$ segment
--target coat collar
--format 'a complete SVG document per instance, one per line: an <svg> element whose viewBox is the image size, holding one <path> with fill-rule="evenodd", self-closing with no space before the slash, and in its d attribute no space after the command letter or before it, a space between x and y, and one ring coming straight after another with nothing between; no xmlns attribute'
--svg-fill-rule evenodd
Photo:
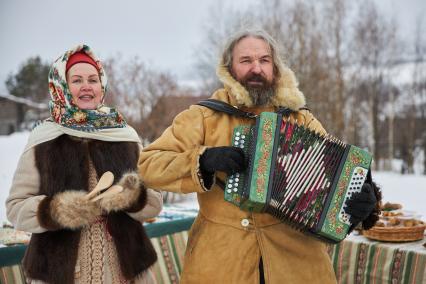
<svg viewBox="0 0 426 284"><path fill-rule="evenodd" d="M276 107L286 107L296 111L298 110L306 104L305 98L302 92L298 88L298 83L292 70L282 64L278 69L280 74L277 83L274 96L271 101L271 104ZM226 66L221 61L217 69L217 73L219 80L223 83L225 88L235 100L239 106L249 107L253 107L253 103L246 89L237 81L233 77Z"/></svg>

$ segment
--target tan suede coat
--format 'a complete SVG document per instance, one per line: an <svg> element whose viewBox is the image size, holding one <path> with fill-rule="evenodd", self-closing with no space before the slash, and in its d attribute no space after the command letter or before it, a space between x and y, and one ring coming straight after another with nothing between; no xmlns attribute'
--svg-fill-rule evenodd
<svg viewBox="0 0 426 284"><path fill-rule="evenodd" d="M234 127L241 124L253 124L254 120L239 118L198 106L191 106L189 109L179 114L161 137L144 149L140 156L138 168L147 186L180 193L197 192L200 209L199 214L191 229L187 246L181 283L259 283L259 261L262 256L264 268L265 283L336 283L331 262L324 243L294 230L268 214L246 212L225 201L223 190L214 184L211 189L205 188L199 172L199 157L207 147L226 146L231 145L231 136ZM286 106L296 111L305 104L303 95L299 92L292 72L281 65L279 83L270 107L251 107L251 100L244 88L232 78L224 67L219 67L218 75L226 87L215 92L212 98L221 100L245 110L257 113L276 110L276 106ZM321 132L325 132L321 125L308 110L297 111L292 117L299 123ZM218 173L217 178L225 180L224 173Z"/></svg>

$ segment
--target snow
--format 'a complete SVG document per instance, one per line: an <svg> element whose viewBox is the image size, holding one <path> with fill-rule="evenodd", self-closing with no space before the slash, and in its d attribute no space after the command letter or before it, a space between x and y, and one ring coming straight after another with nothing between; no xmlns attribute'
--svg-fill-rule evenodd
<svg viewBox="0 0 426 284"><path fill-rule="evenodd" d="M384 201L395 202L402 204L404 209L418 212L426 222L426 175L402 175L398 173L390 172L373 172L373 179L381 186L383 193ZM9 136L0 136L0 203L0 223L6 221L5 202L9 192L14 172L21 154L27 142L29 132L22 132L20 133L15 133ZM176 197L177 205L192 209L197 209L198 205L194 194L182 198Z"/></svg>
<svg viewBox="0 0 426 284"><path fill-rule="evenodd" d="M14 133L9 136L0 136L0 225L6 220L6 216L5 201L8 195L16 167L21 154L23 151L28 139L29 132L17 132L19 133Z"/></svg>

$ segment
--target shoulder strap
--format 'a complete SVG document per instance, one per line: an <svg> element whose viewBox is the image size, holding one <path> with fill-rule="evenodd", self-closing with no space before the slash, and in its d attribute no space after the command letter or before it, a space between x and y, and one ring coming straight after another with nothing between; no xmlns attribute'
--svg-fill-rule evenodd
<svg viewBox="0 0 426 284"><path fill-rule="evenodd" d="M282 117L289 117L291 113L296 112L290 109L291 108L283 107L279 107L279 109L277 111L278 114L282 115Z"/></svg>
<svg viewBox="0 0 426 284"><path fill-rule="evenodd" d="M259 116L253 113L244 111L237 108L229 104L219 100L213 99L208 99L198 102L197 104L217 111L226 113L232 115L247 118L253 119ZM284 107L280 107L277 111L277 113L282 115L283 117L287 117L292 113L296 111L289 109L291 108ZM305 109L309 108L303 107L299 110Z"/></svg>
<svg viewBox="0 0 426 284"><path fill-rule="evenodd" d="M244 111L237 108L229 104L219 100L213 99L207 99L199 102L197 104L217 111L226 113L232 115L247 118L253 119L257 117L257 115L253 113Z"/></svg>

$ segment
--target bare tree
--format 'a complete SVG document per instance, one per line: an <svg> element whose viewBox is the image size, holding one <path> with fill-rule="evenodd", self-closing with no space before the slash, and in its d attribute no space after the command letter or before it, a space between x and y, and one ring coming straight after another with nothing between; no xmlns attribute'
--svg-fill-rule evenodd
<svg viewBox="0 0 426 284"><path fill-rule="evenodd" d="M378 163L380 159L379 148L375 143L379 141L380 129L380 123L379 116L383 108L385 89L386 83L389 82L387 72L394 64L394 47L396 40L396 27L394 22L387 22L379 13L374 3L370 1L365 1L360 5L354 26L353 57L357 84L361 84L365 86L363 93L358 93L356 100L359 102L366 102L368 107L367 113L361 111L363 110L357 108L363 104L354 104L354 110L366 116L359 118L370 123L371 123L370 132L368 136L366 142Z"/></svg>
<svg viewBox="0 0 426 284"><path fill-rule="evenodd" d="M253 27L252 17L248 11L239 11L227 10L222 1L219 1L211 7L209 15L202 28L204 36L199 46L194 53L195 62L194 63L194 70L202 82L201 93L206 94L210 94L222 86L216 75L216 68L219 62L222 49L226 40L230 34L243 27Z"/></svg>
<svg viewBox="0 0 426 284"><path fill-rule="evenodd" d="M424 165L424 174L426 174L426 127L424 123L426 120L426 64L424 56L426 49L426 44L424 41L422 27L422 19L418 16L416 23L416 30L414 40L414 55L415 55L413 72L412 76L413 80L411 88L411 99L409 108L411 109L412 113L410 117L411 122L410 123L413 130L413 135L409 141L409 145L406 147L412 147L412 151L408 151L409 155L407 163L408 165L408 172L414 172L414 156L415 148L418 146L423 149ZM417 128L415 124L418 120L423 122Z"/></svg>
<svg viewBox="0 0 426 284"><path fill-rule="evenodd" d="M136 57L128 61L122 60L121 56L110 58L104 62L108 73L109 87L108 93L110 93L107 98L112 105L117 105L130 124L134 126L136 130L140 132L142 128L143 121L149 114L152 108L157 102L161 98L168 95L175 95L178 91L178 86L174 77L170 73L156 71L146 66L140 59ZM143 137L145 133L140 133Z"/></svg>
<svg viewBox="0 0 426 284"><path fill-rule="evenodd" d="M325 42L329 44L327 47L328 71L330 78L330 93L328 95L332 100L331 106L332 108L331 112L333 119L333 132L340 138L344 139L346 135L345 131L346 127L344 112L347 101L346 87L344 75L344 64L347 63L347 59L344 54L345 42L345 34L347 30L347 26L345 21L347 14L347 9L348 3L344 0L335 0L326 2L323 13L325 21L324 25L329 32L325 34Z"/></svg>

